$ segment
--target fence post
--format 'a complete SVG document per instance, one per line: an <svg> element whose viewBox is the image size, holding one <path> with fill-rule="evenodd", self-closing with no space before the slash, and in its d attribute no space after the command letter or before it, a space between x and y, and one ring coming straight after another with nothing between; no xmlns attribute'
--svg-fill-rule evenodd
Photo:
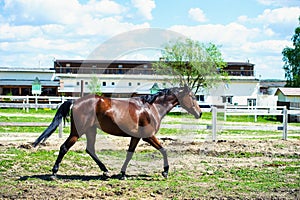
<svg viewBox="0 0 300 200"><path fill-rule="evenodd" d="M283 133L282 138L283 140L287 140L287 132L288 118L286 106L283 110Z"/></svg>
<svg viewBox="0 0 300 200"><path fill-rule="evenodd" d="M25 106L26 108L25 103L26 99L23 99L23 111L26 109Z"/></svg>
<svg viewBox="0 0 300 200"><path fill-rule="evenodd" d="M226 112L227 108L226 104L227 105L225 102L224 107L224 120L226 123L227 117Z"/></svg>
<svg viewBox="0 0 300 200"><path fill-rule="evenodd" d="M216 107L212 107L212 141L215 142L217 141L217 109Z"/></svg>
<svg viewBox="0 0 300 200"><path fill-rule="evenodd" d="M29 102L29 97L27 95L26 100L26 111L28 114L29 110L29 105L30 107Z"/></svg>
<svg viewBox="0 0 300 200"><path fill-rule="evenodd" d="M256 105L254 109L256 110L254 110L255 114L255 122L257 122L257 116L258 118L257 113L257 107Z"/></svg>
<svg viewBox="0 0 300 200"><path fill-rule="evenodd" d="M35 96L35 109L37 112L38 108L38 99L36 94Z"/></svg>

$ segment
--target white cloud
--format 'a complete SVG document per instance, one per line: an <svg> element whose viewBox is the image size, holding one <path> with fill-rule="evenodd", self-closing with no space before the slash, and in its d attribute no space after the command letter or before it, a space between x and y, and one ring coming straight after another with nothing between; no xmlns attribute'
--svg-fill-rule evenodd
<svg viewBox="0 0 300 200"><path fill-rule="evenodd" d="M119 15L127 11L127 8L126 8L119 4L113 1L109 0L104 0L98 1L94 0L90 0L85 7L88 13L89 12L92 16L94 12L97 15L103 15L103 14L107 15L116 14L114 15Z"/></svg>
<svg viewBox="0 0 300 200"><path fill-rule="evenodd" d="M206 17L203 11L199 8L191 8L188 13L190 18L194 20L199 22L203 22L207 21Z"/></svg>
<svg viewBox="0 0 300 200"><path fill-rule="evenodd" d="M60 1L62 0L42 0L44 1L36 0L7 0L5 3L4 10L9 16L9 21L18 24L34 24L38 25L47 24L76 24L79 22L84 22L83 19L88 19L113 15L120 15L128 10L119 4L113 1L109 0L103 0L99 1L93 0L88 1L86 4L81 4L76 0Z"/></svg>
<svg viewBox="0 0 300 200"><path fill-rule="evenodd" d="M148 28L151 26L147 23L138 24L134 24L126 22L121 22L118 17L106 17L108 18L103 18L90 20L85 22L81 27L75 27L76 33L80 35L92 35L97 36L95 35L108 36L112 36L118 34L122 32L128 31L141 28Z"/></svg>
<svg viewBox="0 0 300 200"><path fill-rule="evenodd" d="M76 58L85 59L93 50L98 45L106 39L122 32L143 28L150 28L149 22L140 24L123 21L123 14L127 14L128 10L127 8L111 0L100 0L102 1L91 0L84 4L80 3L76 0L60 1L62 0L46 0L42 1L36 0L6 0L1 10L3 11L0 15L0 52L6 52L0 55L1 65L5 65L9 66L26 64L21 59L27 60L27 66L33 66L32 61L36 67L35 60L37 54L48 60L43 62L51 66L53 57L60 58ZM17 54L18 56L18 61L10 58Z"/></svg>
<svg viewBox="0 0 300 200"><path fill-rule="evenodd" d="M25 39L34 35L37 36L42 34L41 30L39 27L35 27L27 25L17 26L11 26L11 25L7 23L5 24L0 24L0 38L3 40L20 40Z"/></svg>
<svg viewBox="0 0 300 200"><path fill-rule="evenodd" d="M274 10L269 9L263 10L265 11L261 14L254 18L249 18L246 16L241 16L237 19L241 22L261 23L270 24L288 24L297 25L298 21L298 18L300 14L300 7L281 7L283 8L272 9Z"/></svg>
<svg viewBox="0 0 300 200"><path fill-rule="evenodd" d="M264 31L264 34L270 37L275 35L276 34L272 29L267 26L264 26L263 33Z"/></svg>
<svg viewBox="0 0 300 200"><path fill-rule="evenodd" d="M51 23L60 23L65 24L74 23L75 21L81 13L81 7L77 0L62 1L56 0L50 1L52 0L46 0L42 1L36 0L6 0L5 3L4 10L7 14L9 18L9 21L17 25L22 24L28 24L39 25Z"/></svg>
<svg viewBox="0 0 300 200"><path fill-rule="evenodd" d="M253 42L249 42L242 45L241 48L244 52L252 53L257 52L264 52L264 54L281 54L281 52L286 46L290 45L290 42L285 40L263 40L265 41Z"/></svg>
<svg viewBox="0 0 300 200"><path fill-rule="evenodd" d="M138 13L144 18L147 20L152 20L153 18L152 14L152 10L156 7L156 5L154 1L155 0L133 0L131 1L134 7L138 9Z"/></svg>
<svg viewBox="0 0 300 200"><path fill-rule="evenodd" d="M193 26L189 26L179 25L171 27L171 30L176 31L201 42L211 42L218 45L221 45L220 49L223 55L223 58L227 61L238 61L245 62L248 60L255 65L255 70L257 75L264 74L263 78L271 78L273 77L284 78L284 72L282 68L283 64L281 60L282 58L281 52L284 47L291 45L289 40L279 39L267 39L267 37L273 36L275 33L269 27L250 28L244 25L237 23L230 23L225 25L217 24L213 24Z"/></svg>
<svg viewBox="0 0 300 200"><path fill-rule="evenodd" d="M271 5L274 6L299 6L299 0L257 0L258 3L259 1L259 3L264 5L271 6Z"/></svg>
<svg viewBox="0 0 300 200"><path fill-rule="evenodd" d="M273 10L267 9L262 13L264 14L259 15L256 20L259 22L262 22L276 24L282 24L286 23L291 24L297 24L299 15L300 13L300 7L285 7L276 9Z"/></svg>
<svg viewBox="0 0 300 200"><path fill-rule="evenodd" d="M245 15L238 17L238 22L244 24L248 26L254 26L258 27L262 30L263 36L273 37L277 37L279 38L283 36L287 36L290 37L285 39L289 39L295 28L298 24L298 20L300 13L300 7L281 7L283 8L272 9L268 9L264 10L261 14L255 17L251 18Z"/></svg>
<svg viewBox="0 0 300 200"><path fill-rule="evenodd" d="M263 79L274 79L276 76L276 79L280 79L284 80L284 72L283 67L282 69L284 62L283 64L282 57L279 55L271 55L273 56L265 55L261 55L263 56L259 56L253 57L250 61L250 62L255 63L255 71L256 77L262 76L260 77Z"/></svg>
<svg viewBox="0 0 300 200"><path fill-rule="evenodd" d="M121 32L141 28L149 28L149 23L135 24L127 22L123 22L122 14L126 14L127 8L110 0L100 0L102 1L90 0L85 4L81 4L76 0L63 1L59 0L46 0L42 1L36 0L7 0L4 9L8 17L6 26L1 27L0 32L1 38L16 38L20 37L24 38L41 36L41 34L46 37L50 35L57 37L59 36L57 35L70 37L85 36L111 36ZM142 10L146 8L141 8Z"/></svg>
<svg viewBox="0 0 300 200"><path fill-rule="evenodd" d="M249 40L249 39L254 38L261 33L259 29L254 28L250 29L240 24L236 23L232 23L225 25L217 24L213 24L193 26L179 25L172 26L170 29L192 38L201 42L212 42L218 44L224 45L225 44L239 45Z"/></svg>

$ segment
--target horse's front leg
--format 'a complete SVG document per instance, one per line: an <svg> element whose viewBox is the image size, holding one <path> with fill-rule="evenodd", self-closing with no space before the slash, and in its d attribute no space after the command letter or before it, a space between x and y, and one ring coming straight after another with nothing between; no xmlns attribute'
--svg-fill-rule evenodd
<svg viewBox="0 0 300 200"><path fill-rule="evenodd" d="M160 151L163 156L164 167L164 171L162 173L163 177L167 178L168 176L169 169L169 165L167 155L166 149L164 149L158 140L155 136L153 136L151 137L142 139L147 142L152 146L155 148Z"/></svg>
<svg viewBox="0 0 300 200"><path fill-rule="evenodd" d="M133 155L138 143L139 143L140 139L141 138L138 138L132 137L130 143L127 153L126 158L121 169L121 175L120 179L123 180L127 179L126 178L126 170L129 163L132 158Z"/></svg>

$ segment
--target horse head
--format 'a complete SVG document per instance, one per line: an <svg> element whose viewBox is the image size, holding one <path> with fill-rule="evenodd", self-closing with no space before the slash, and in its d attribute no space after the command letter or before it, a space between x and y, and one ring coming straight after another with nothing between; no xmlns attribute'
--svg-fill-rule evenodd
<svg viewBox="0 0 300 200"><path fill-rule="evenodd" d="M201 118L202 112L197 102L195 95L192 91L188 86L183 86L185 87L176 88L174 92L178 100L178 101L182 108L183 108L189 113L193 115L197 119Z"/></svg>

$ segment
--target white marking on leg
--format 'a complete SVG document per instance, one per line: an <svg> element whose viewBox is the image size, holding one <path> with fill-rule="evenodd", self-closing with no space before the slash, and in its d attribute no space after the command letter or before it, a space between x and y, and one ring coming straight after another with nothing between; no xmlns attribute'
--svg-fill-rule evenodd
<svg viewBox="0 0 300 200"><path fill-rule="evenodd" d="M87 133L86 136L87 140L87 144L86 148L89 152L95 156L96 156L95 151L95 145L96 137L96 133Z"/></svg>

